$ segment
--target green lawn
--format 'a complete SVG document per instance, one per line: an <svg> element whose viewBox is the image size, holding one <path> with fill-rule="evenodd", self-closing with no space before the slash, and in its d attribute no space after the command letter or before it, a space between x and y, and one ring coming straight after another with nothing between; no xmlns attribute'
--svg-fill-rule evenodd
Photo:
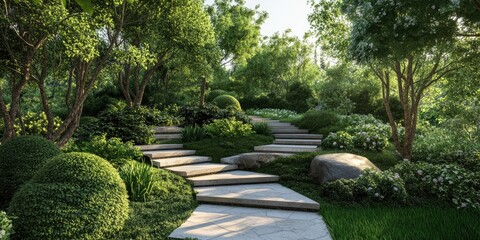
<svg viewBox="0 0 480 240"><path fill-rule="evenodd" d="M212 157L213 162L219 162L221 158L226 157L232 156L238 154L248 152L252 152L255 146L269 144L273 142L273 137L261 135L254 134L254 135L239 137L221 137L205 139L198 141L188 143L184 143L184 149L190 149L197 150L196 155Z"/></svg>
<svg viewBox="0 0 480 240"><path fill-rule="evenodd" d="M480 212L471 210L459 210L441 203L425 203L420 206L391 206L379 205L369 206L348 204L330 201L320 197L320 187L307 176L310 162L317 153L308 153L280 159L257 170L264 173L276 174L281 177L280 183L302 194L319 202L321 206L320 213L325 219L335 240L344 239L451 239L480 239ZM356 152L367 157L384 170L398 161L393 153L387 151L380 153Z"/></svg>

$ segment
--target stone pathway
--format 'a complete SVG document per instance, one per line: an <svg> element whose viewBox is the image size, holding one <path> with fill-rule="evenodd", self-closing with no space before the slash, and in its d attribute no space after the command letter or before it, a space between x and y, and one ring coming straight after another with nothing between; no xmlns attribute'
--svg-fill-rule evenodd
<svg viewBox="0 0 480 240"><path fill-rule="evenodd" d="M319 207L318 203L300 194L278 184L279 176L239 170L237 165L220 163L210 163L211 158L203 156L196 156L194 150L184 150L182 144L158 144L139 146L146 156L150 158L155 167L164 168L186 178L194 185L197 200L201 203L188 220L168 236L175 239L191 238L200 240L213 239L245 239L252 240L283 239L287 240L316 239L331 239L325 223L318 213ZM267 122L277 138L274 144L255 147L255 151L263 152L288 153L308 152L318 150L317 146L322 136L309 134L306 130L299 129L289 124L267 119L252 117L253 122ZM158 127L156 137L163 140L181 136L181 128L173 127Z"/></svg>

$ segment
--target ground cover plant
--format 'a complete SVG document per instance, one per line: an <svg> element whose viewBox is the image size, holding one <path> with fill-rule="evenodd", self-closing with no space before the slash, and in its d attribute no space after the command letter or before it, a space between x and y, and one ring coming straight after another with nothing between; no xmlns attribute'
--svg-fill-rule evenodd
<svg viewBox="0 0 480 240"><path fill-rule="evenodd" d="M285 109L280 109L264 108L262 109L250 109L246 110L246 113L250 115L258 116L277 120L282 119L293 119L300 118L301 116L302 115L294 111Z"/></svg>

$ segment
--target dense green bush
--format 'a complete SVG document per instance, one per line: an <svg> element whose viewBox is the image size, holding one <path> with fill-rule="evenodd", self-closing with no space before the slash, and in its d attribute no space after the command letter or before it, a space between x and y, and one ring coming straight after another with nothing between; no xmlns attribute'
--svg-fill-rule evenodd
<svg viewBox="0 0 480 240"><path fill-rule="evenodd" d="M61 153L59 148L52 142L40 136L20 136L6 142L0 146L0 205L8 203L11 198L21 185L27 182L34 174L47 160Z"/></svg>
<svg viewBox="0 0 480 240"><path fill-rule="evenodd" d="M294 124L301 128L310 130L316 133L327 135L331 132L336 132L342 130L342 129L338 124L340 120L339 116L333 112L329 111L309 111L304 114L302 118L294 122Z"/></svg>
<svg viewBox="0 0 480 240"><path fill-rule="evenodd" d="M207 96L205 100L207 101L205 102L211 102L217 97L223 95L229 95L234 96L236 95L232 92L229 92L224 90L218 89L214 90L212 90Z"/></svg>
<svg viewBox="0 0 480 240"><path fill-rule="evenodd" d="M355 179L342 179L322 185L322 195L335 200L363 202L378 202L401 203L405 202L407 195L404 182L398 175L388 171L380 172L367 169L361 176Z"/></svg>
<svg viewBox="0 0 480 240"><path fill-rule="evenodd" d="M128 195L124 184L117 171L105 160L92 154L84 153L66 153L58 156L47 162L43 167L39 169L35 176L16 193L10 205L9 212L16 217L13 221L16 239L106 239L111 234L123 228L124 223L128 216Z"/></svg>
<svg viewBox="0 0 480 240"><path fill-rule="evenodd" d="M23 132L19 121L16 121L14 126L15 130L18 135L31 135L46 136L48 123L47 117L45 113L43 112L38 113L34 112L28 112L22 116L22 120L25 128ZM54 117L54 129L57 129L61 124L62 120L58 117Z"/></svg>
<svg viewBox="0 0 480 240"><path fill-rule="evenodd" d="M257 134L268 136L271 136L272 134L272 130L267 123L256 123L254 124L253 125L253 131Z"/></svg>
<svg viewBox="0 0 480 240"><path fill-rule="evenodd" d="M234 118L245 123L249 123L250 119L247 115L242 112L229 110L230 109L222 109L212 104L206 103L201 109L196 105L187 105L183 106L180 110L180 114L183 119L186 126L202 126L209 123L213 122L215 119Z"/></svg>
<svg viewBox="0 0 480 240"><path fill-rule="evenodd" d="M111 138L107 139L106 134L99 136L94 136L91 140L68 146L63 150L66 152L85 152L94 154L103 158L110 162L115 168L119 168L125 164L130 160L135 160L140 161L143 159L143 155L139 148L135 147L132 142L128 142L124 143L118 138Z"/></svg>
<svg viewBox="0 0 480 240"><path fill-rule="evenodd" d="M103 88L99 91L89 95L86 99L84 103L84 107L82 113L83 116L91 116L95 117L101 112L109 108L109 105L117 105L119 101L123 101L123 96L121 92L117 88L113 86L109 86Z"/></svg>
<svg viewBox="0 0 480 240"><path fill-rule="evenodd" d="M385 124L364 124L360 125L354 125L350 126L345 130L353 136L354 147L361 149L370 150L382 151L387 146L390 135L390 127Z"/></svg>
<svg viewBox="0 0 480 240"><path fill-rule="evenodd" d="M182 142L191 142L200 140L206 138L206 132L204 128L195 126L186 126L182 131Z"/></svg>
<svg viewBox="0 0 480 240"><path fill-rule="evenodd" d="M434 164L422 162L416 163L405 162L394 166L390 171L399 175L404 180L408 194L413 198L427 198L440 199L453 204L460 208L470 207L480 209L480 174L465 169L453 164Z"/></svg>
<svg viewBox="0 0 480 240"><path fill-rule="evenodd" d="M246 110L246 113L251 115L258 116L266 118L276 119L295 118L301 118L302 115L290 110L284 109L276 109L267 108L263 109L250 109Z"/></svg>
<svg viewBox="0 0 480 240"><path fill-rule="evenodd" d="M100 113L98 118L102 124L101 130L107 134L107 137L111 138L115 137L121 139L125 142L132 141L136 144L152 144L155 140L153 136L154 134L152 128L159 120L153 109L143 108L130 108L126 107L120 108L112 107Z"/></svg>
<svg viewBox="0 0 480 240"><path fill-rule="evenodd" d="M258 96L247 96L240 99L241 106L245 109L254 109L252 108L261 109L269 108L278 109L289 109L290 105L285 99L280 97L275 94L268 94L270 95L257 97Z"/></svg>
<svg viewBox="0 0 480 240"><path fill-rule="evenodd" d="M422 134L418 134L415 140L413 150L413 161L422 161L434 163L456 163L468 169L475 171L480 171L480 158L478 157L480 153L480 142L476 141L472 141L448 129L432 128Z"/></svg>
<svg viewBox="0 0 480 240"><path fill-rule="evenodd" d="M246 124L240 121L238 121L234 118L229 119L218 119L209 124L204 126L206 133L211 137L230 137L245 136L253 134L252 125L250 124Z"/></svg>
<svg viewBox="0 0 480 240"><path fill-rule="evenodd" d="M219 108L224 109L228 109L230 108L236 111L240 111L241 110L241 106L239 102L235 97L228 95L220 95L213 100L212 103L218 106Z"/></svg>
<svg viewBox="0 0 480 240"><path fill-rule="evenodd" d="M153 173L151 170L151 166L144 163L134 161L127 164L120 169L120 175L125 183L128 194L131 201L144 202L148 199L146 198L152 193L154 181L153 177Z"/></svg>
<svg viewBox="0 0 480 240"><path fill-rule="evenodd" d="M330 133L327 137L323 139L321 145L323 148L330 149L341 149L339 150L348 149L352 149L354 145L353 144L353 138L349 133L342 131L340 131L336 133Z"/></svg>
<svg viewBox="0 0 480 240"><path fill-rule="evenodd" d="M390 110L391 108L393 118L397 121L402 120L404 115L403 110L399 97L395 96L391 96L390 99ZM373 114L379 119L384 120L382 121L388 122L388 115L387 115L383 101L383 99L379 99L378 101L377 99L377 107L374 112Z"/></svg>
<svg viewBox="0 0 480 240"><path fill-rule="evenodd" d="M103 134L101 130L101 125L100 120L94 117L85 116L80 118L80 122L79 126L75 132L73 136L78 142L82 142L91 140L94 136L98 136Z"/></svg>
<svg viewBox="0 0 480 240"><path fill-rule="evenodd" d="M307 111L310 107L308 103L309 100L313 99L313 90L307 85L299 82L295 82L289 86L286 96L286 99L291 107L289 109L299 112L303 112Z"/></svg>
<svg viewBox="0 0 480 240"><path fill-rule="evenodd" d="M12 222L11 220L4 211L0 211L0 240L9 240L11 235L14 233L12 226Z"/></svg>

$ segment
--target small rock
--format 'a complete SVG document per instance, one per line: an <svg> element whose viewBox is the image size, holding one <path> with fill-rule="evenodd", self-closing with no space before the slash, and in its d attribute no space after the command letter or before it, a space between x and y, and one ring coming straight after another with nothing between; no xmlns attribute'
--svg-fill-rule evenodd
<svg viewBox="0 0 480 240"><path fill-rule="evenodd" d="M222 163L231 164L236 164L239 168L246 169L253 169L261 167L267 163L275 160L282 157L287 157L293 154L281 153L271 153L265 152L267 153L257 152L252 152L250 153L245 153L229 157L222 158L221 161Z"/></svg>
<svg viewBox="0 0 480 240"><path fill-rule="evenodd" d="M309 176L313 178L316 181L321 184L328 182L333 181L340 179L350 179L359 177L364 169L369 168L380 171L373 163L366 158L358 155L347 153L336 153L334 154L325 154L316 156L312 161L310 167Z"/></svg>

